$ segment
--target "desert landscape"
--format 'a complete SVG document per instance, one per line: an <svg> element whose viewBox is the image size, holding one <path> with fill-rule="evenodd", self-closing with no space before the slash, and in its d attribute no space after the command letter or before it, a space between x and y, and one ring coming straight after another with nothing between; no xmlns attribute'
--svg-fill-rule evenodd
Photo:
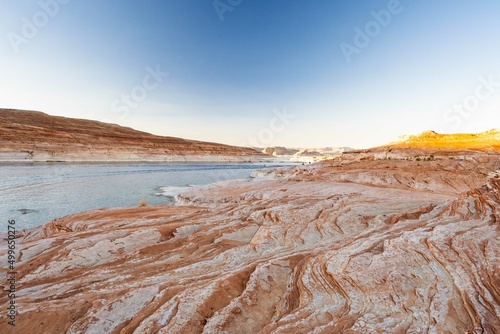
<svg viewBox="0 0 500 334"><path fill-rule="evenodd" d="M176 205L102 209L66 216L20 234L17 270L17 302L20 306L16 328L19 333L500 333L500 176L499 131L493 130L477 135L442 135L427 132L387 146L345 153L340 157L315 164L255 172L254 181L233 181L178 195ZM0 256L5 257L6 239L2 238ZM12 330L2 321L1 332ZM7 295L1 295L0 302L5 306Z"/></svg>
<svg viewBox="0 0 500 334"><path fill-rule="evenodd" d="M0 334L500 334L500 42L500 1L414 1L410 0L350 1L182 0L158 1L39 0L35 1L3 1L0 24L3 41L0 45L0 238Z"/></svg>
<svg viewBox="0 0 500 334"><path fill-rule="evenodd" d="M250 148L238 147L172 137L163 137L117 125L90 120L53 116L41 112L35 111L0 109L0 162L156 162L229 162L258 161L269 156Z"/></svg>

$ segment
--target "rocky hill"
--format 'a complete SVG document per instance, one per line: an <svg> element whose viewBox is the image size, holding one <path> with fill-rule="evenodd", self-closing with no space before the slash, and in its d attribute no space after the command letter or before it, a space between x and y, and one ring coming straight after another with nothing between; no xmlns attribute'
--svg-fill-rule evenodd
<svg viewBox="0 0 500 334"><path fill-rule="evenodd" d="M382 160L386 159L401 160L432 161L437 160L450 159L467 160L474 159L483 154L488 153L497 153L500 149L500 130L493 130L475 134L439 134L432 131L426 131L419 135L401 136L401 140L390 144L370 149L356 150L342 153L345 160Z"/></svg>
<svg viewBox="0 0 500 334"><path fill-rule="evenodd" d="M263 153L247 148L169 137L158 136L113 124L104 123L96 121L53 116L48 115L42 112L0 109L0 161L244 161L253 160L265 157Z"/></svg>
<svg viewBox="0 0 500 334"><path fill-rule="evenodd" d="M262 152L269 155L278 156L291 156L299 152L301 150L299 149L288 148L284 147L276 146L274 147L267 147L263 149L262 148Z"/></svg>
<svg viewBox="0 0 500 334"><path fill-rule="evenodd" d="M496 150L500 149L500 130L496 129L492 129L492 130L476 134L439 134L433 131L427 131L418 135L402 136L400 141L387 145L388 147L403 148L428 149L447 149L468 150L472 149L481 150Z"/></svg>

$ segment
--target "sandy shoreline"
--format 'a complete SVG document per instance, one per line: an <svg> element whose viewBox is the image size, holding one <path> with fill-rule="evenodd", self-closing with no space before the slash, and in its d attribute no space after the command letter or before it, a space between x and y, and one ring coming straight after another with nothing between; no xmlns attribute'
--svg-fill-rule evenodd
<svg viewBox="0 0 500 334"><path fill-rule="evenodd" d="M278 161L280 160L272 157L250 156L240 156L198 155L171 155L142 157L140 156L107 156L97 157L93 156L85 157L71 157L71 155L53 156L45 156L45 155L30 157L26 154L14 155L0 152L0 163L8 164L9 163L68 163L149 163L190 162L269 162Z"/></svg>

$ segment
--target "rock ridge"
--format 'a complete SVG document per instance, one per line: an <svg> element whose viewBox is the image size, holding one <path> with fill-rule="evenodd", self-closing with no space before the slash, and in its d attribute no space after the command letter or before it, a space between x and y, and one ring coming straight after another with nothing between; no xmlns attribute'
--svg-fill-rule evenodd
<svg viewBox="0 0 500 334"><path fill-rule="evenodd" d="M42 112L5 109L0 109L0 161L103 161L252 161L258 159L264 159L268 156L251 148L237 147L221 144L154 135L114 124L55 116L50 116Z"/></svg>

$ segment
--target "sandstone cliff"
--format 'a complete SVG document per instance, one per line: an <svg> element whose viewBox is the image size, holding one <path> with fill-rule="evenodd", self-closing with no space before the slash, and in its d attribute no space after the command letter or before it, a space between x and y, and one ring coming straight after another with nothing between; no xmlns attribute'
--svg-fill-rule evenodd
<svg viewBox="0 0 500 334"><path fill-rule="evenodd" d="M95 121L52 116L40 112L0 109L0 161L249 161L265 157L265 155L252 149L212 143L189 140L179 138L158 136L113 124L109 124Z"/></svg>
<svg viewBox="0 0 500 334"><path fill-rule="evenodd" d="M18 240L19 248L17 270L18 333L359 333L500 333L500 154L490 152L454 151L453 155L465 158L424 160L406 159L416 153L410 150L402 159L366 157L368 153L359 153L364 159L357 159L354 154L320 164L268 172L274 179L249 182L238 181L180 194L177 206L162 206L96 210L61 218L24 233ZM5 314L1 312L0 332L7 332ZM0 257L5 259L6 241L0 243ZM0 305L7 305L7 296L1 294Z"/></svg>
<svg viewBox="0 0 500 334"><path fill-rule="evenodd" d="M470 133L464 134L439 134L433 131L427 131L418 135L402 136L400 141L387 146L398 148L410 148L433 149L450 149L450 148L462 150L478 149L479 150L496 150L500 149L500 130L496 129L493 129L482 133L474 134Z"/></svg>

